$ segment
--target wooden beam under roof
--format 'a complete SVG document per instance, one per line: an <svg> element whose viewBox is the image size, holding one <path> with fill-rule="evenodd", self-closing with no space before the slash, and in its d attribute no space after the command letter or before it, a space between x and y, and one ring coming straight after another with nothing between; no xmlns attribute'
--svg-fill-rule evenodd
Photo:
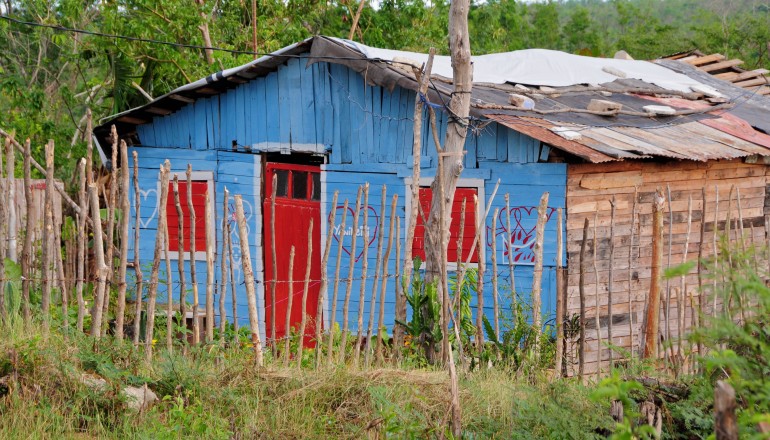
<svg viewBox="0 0 770 440"><path fill-rule="evenodd" d="M721 54L717 53L685 61L688 63L695 66L699 66L710 63L721 61L725 59L725 56Z"/></svg>
<svg viewBox="0 0 770 440"><path fill-rule="evenodd" d="M770 78L762 76L760 77L740 82L736 82L735 85L739 87L745 88L754 87L767 84L770 84Z"/></svg>
<svg viewBox="0 0 770 440"><path fill-rule="evenodd" d="M172 94L168 97L174 100L184 102L189 104L195 102L195 99L190 98L179 94Z"/></svg>
<svg viewBox="0 0 770 440"><path fill-rule="evenodd" d="M139 118L131 116L125 115L127 116L122 116L117 118L117 121L123 122L131 124L138 125L144 124L150 122L149 120Z"/></svg>
<svg viewBox="0 0 770 440"><path fill-rule="evenodd" d="M743 61L738 59L733 59L712 64L699 66L699 70L700 69L707 72L713 72L718 70L731 68L739 65L743 64Z"/></svg>
<svg viewBox="0 0 770 440"><path fill-rule="evenodd" d="M158 107L152 106L154 107L149 107L145 109L146 112L163 116L173 113L173 111L165 108Z"/></svg>

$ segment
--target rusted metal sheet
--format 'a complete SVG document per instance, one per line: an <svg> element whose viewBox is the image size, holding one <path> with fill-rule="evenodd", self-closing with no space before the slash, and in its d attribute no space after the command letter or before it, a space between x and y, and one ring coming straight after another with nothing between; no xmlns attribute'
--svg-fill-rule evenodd
<svg viewBox="0 0 770 440"><path fill-rule="evenodd" d="M489 118L514 130L523 133L536 139L549 144L568 153L576 156L593 163L598 163L614 161L618 159L603 153L577 142L565 139L549 130L556 125L542 119L493 114L495 115L488 115Z"/></svg>
<svg viewBox="0 0 770 440"><path fill-rule="evenodd" d="M586 131L585 135L606 144L612 145L640 154L652 156L659 156L678 159L686 159L687 157L667 149L656 144L645 141L643 138L634 137L620 131L619 128L613 127L612 129L608 128L594 128Z"/></svg>

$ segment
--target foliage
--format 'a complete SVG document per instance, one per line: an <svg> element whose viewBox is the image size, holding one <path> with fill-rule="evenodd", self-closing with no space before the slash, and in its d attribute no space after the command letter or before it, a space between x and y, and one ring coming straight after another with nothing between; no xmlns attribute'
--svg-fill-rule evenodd
<svg viewBox="0 0 770 440"><path fill-rule="evenodd" d="M422 262L419 257L414 260L414 274L411 289L405 289L404 293L407 303L410 307L412 312L411 320L407 322L397 321L404 328L405 334L414 343L409 347L419 346L428 359L433 357L428 355L430 351L438 350L438 344L442 339L442 331L440 325L441 306L439 301L437 283L427 283L423 280L420 270Z"/></svg>
<svg viewBox="0 0 770 440"><path fill-rule="evenodd" d="M704 316L705 322L691 337L692 342L701 344L708 350L702 361L708 376L711 380L724 379L734 387L739 401L740 410L738 417L742 438L761 438L756 432L757 422L770 420L770 322L770 288L766 283L766 275L759 273L755 265L758 252L765 252L750 247L746 249L728 246L723 239L720 257L708 263L711 274L718 281L714 301L722 307L714 314Z"/></svg>
<svg viewBox="0 0 770 440"><path fill-rule="evenodd" d="M617 422L611 438L617 440L649 439L650 440L654 439L657 435L653 427L645 424L640 424L636 422L640 415L636 408L638 404L630 397L633 392L643 391L644 387L639 383L633 379L627 380L622 379L616 370L611 376L602 380L591 394L591 398L598 402L607 402L618 401L623 404L624 414L624 418L622 422Z"/></svg>

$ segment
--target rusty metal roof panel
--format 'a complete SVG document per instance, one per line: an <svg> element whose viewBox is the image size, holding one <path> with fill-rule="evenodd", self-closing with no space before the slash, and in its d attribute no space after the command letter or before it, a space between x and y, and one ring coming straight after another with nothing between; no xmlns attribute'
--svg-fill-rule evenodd
<svg viewBox="0 0 770 440"><path fill-rule="evenodd" d="M600 163L614 161L618 159L575 141L568 140L552 132L550 128L556 126L551 123L542 119L507 115L502 115L492 114L489 118L514 130L551 145L561 150L593 163Z"/></svg>

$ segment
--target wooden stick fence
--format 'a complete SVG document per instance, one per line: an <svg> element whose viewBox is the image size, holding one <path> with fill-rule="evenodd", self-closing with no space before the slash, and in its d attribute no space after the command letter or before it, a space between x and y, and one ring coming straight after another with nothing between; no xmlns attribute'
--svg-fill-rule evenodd
<svg viewBox="0 0 770 440"><path fill-rule="evenodd" d="M74 215L76 236L62 236L61 220L52 214L54 190L53 143L46 144L46 189L39 261L35 261L37 242L25 235L21 256L22 314L26 323L31 322L30 291L42 292L39 316L45 332L52 331L52 309L60 305L63 317L77 304L76 331L87 331L96 339L112 331L117 341L129 337L136 346L143 340L146 359L151 359L154 351L161 258L166 264L166 351L180 347L175 322L187 326L187 289L192 289L192 343L226 341L227 321L233 322L235 345L239 345L236 272L242 272L251 339L257 365L264 364L258 305L262 286L256 281L242 197L235 195L235 213L241 258L239 268L235 264L229 217L229 192L224 190L220 244L216 244L211 206L215 195L205 192L206 285L205 304L200 305L196 269L196 207L192 202L192 166L186 166L186 213L176 174L170 186L171 166L167 160L160 168L157 229L145 304L139 242L142 220L138 154L133 152L133 189L127 145L113 133L112 169L108 178L108 190L100 196L88 158L78 162L78 210ZM582 241L567 237L581 246L571 273L580 276L570 278L562 258L564 250L564 211L556 208L556 310L555 314L556 368L562 375L574 367L566 353L575 336L565 325L570 318L570 294L579 296L577 374L608 371L620 362L615 346L628 347L633 357L637 344L647 358L663 357L676 372L695 368L691 353L702 353L702 346L689 346L684 338L691 329L702 324L702 315L722 313L743 321L750 312L748 300L741 292L721 303L715 299L709 306L704 288L722 289L730 279L706 279L721 268L702 264L706 258L718 256L717 235L722 234L746 253L757 246L753 203L745 188L731 184L726 211L720 211L720 188L701 188L701 196L659 190L650 203L650 193L617 194L606 199L609 215L585 218ZM398 321L406 321L407 261L402 261L401 223L397 213L398 196L393 194L389 206L387 188L383 185L376 224L377 235L373 272L368 267L370 240L374 240L370 226L369 183L359 186L351 228L347 227L349 200L344 200L341 221L337 223L338 191L332 198L322 250L320 280L312 276L314 232L320 225L309 222L299 320L292 313L296 300L294 261L301 257L292 245L288 280L278 279L277 261L273 261L274 277L268 285L272 321L267 343L278 353L275 312L287 300L282 353L286 366L293 358L301 368L305 342L315 341L315 368L348 361L359 367L383 364L389 355L384 335L386 304L394 302ZM477 284L463 286L468 261L458 261L455 302L449 302L446 271L442 268L441 295L447 294L441 326L446 341L441 353L444 362L455 359L464 366L468 357L481 355L492 346L485 343L484 302L492 296L492 326L498 339L503 337L505 322L516 317L514 240L510 194L506 194L504 206L492 206L498 186L487 201L475 199L475 235L469 254L464 254L462 236L457 241L458 259L472 258L478 248ZM548 193L544 193L538 207L534 233L531 299L535 354L542 343L542 291L548 263L545 235L549 220ZM463 287L471 287L476 295L474 349L464 352L460 332ZM635 320L640 306L634 280L645 267L639 256L651 257L650 289L642 329ZM14 146L7 140L0 158L2 192L13 188ZM664 267L688 262L697 245L698 269L664 282ZM359 282L355 343L351 346L350 303L354 282ZM166 206L171 195L176 213L178 243L170 243ZM6 236L13 234L11 204L0 208L0 231ZM26 188L31 186L30 142L25 142L23 168ZM507 265L512 305L506 308L499 294ZM0 239L0 262L14 253L10 239ZM392 357L398 360L403 344L395 324ZM0 322L6 322L8 311L4 288L0 290ZM133 307L126 277L131 265L136 278ZM177 244L177 281L172 280L170 249ZM88 286L93 281L90 328L86 328ZM333 281L327 271L335 240L337 250ZM93 268L89 263L86 235L93 234ZM762 256L755 253L746 264L759 271ZM586 292L593 288L593 310L586 311ZM493 234L485 237L490 209L493 213ZM68 319L60 323L64 336L73 334ZM308 302L313 289L316 312L309 317ZM349 253L347 278L341 275L344 254ZM455 333L457 353L448 345L450 331ZM289 295L282 300L279 284L287 282ZM189 248L185 248L185 223L191 227ZM292 330L298 339L296 351L290 354ZM25 203L29 212L35 203L27 190ZM226 300L229 292L233 311L227 317ZM342 321L341 339L335 339L338 320ZM498 261L498 250L508 253L507 261ZM273 182L274 196L269 208L274 211L277 182ZM340 282L345 282L345 297L340 301ZM129 265L129 241L133 240L133 258ZM585 348L597 346L595 360ZM342 318L337 314L338 301L342 303ZM497 239L505 239L505 246L499 249ZM172 302L178 288L179 306ZM275 219L270 225L275 243ZM219 281L214 268L219 257ZM4 277L4 265L0 264L0 280ZM412 200L413 208L420 209L418 200ZM111 306L110 292L118 296ZM395 274L390 264L395 253ZM664 252L671 256L664 266ZM389 292L391 277L396 286ZM185 265L190 269L189 285Z"/></svg>

